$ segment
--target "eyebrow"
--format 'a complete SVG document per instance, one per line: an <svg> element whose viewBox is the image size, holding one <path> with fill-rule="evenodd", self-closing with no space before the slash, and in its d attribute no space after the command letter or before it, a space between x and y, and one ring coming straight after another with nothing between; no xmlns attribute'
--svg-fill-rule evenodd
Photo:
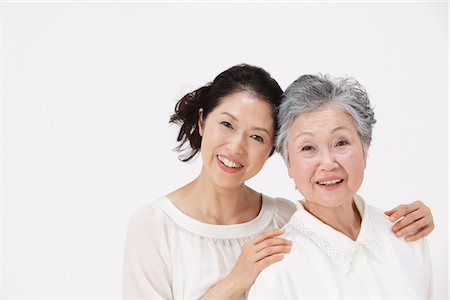
<svg viewBox="0 0 450 300"><path fill-rule="evenodd" d="M265 128L259 127L251 127L252 130L262 131L267 133L270 136L271 135L269 131ZM239 122L239 120L233 115L227 112L223 112L220 114L224 114L228 116L237 122Z"/></svg>
<svg viewBox="0 0 450 300"><path fill-rule="evenodd" d="M333 128L331 132L332 133L333 133L340 130L344 130L352 132L346 127L342 126L338 126L338 127ZM296 135L295 139L299 138L300 136L305 135L313 136L315 135L311 132L307 131L304 131L300 133L301 134Z"/></svg>

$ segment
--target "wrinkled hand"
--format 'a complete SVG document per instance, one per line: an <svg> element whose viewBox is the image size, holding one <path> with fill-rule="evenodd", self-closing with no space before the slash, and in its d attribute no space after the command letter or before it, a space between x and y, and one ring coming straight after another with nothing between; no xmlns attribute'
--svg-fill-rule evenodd
<svg viewBox="0 0 450 300"><path fill-rule="evenodd" d="M434 223L431 211L422 201L417 201L406 205L400 205L393 209L385 212L392 222L396 222L392 228L393 232L399 237L404 236L406 241L415 241L429 234L434 228Z"/></svg>
<svg viewBox="0 0 450 300"><path fill-rule="evenodd" d="M281 260L284 256L284 254L289 252L291 248L292 242L288 240L277 237L284 233L284 229L277 229L263 233L254 239L249 241L244 245L240 255L235 265L228 276L229 279L233 281L235 285L239 287L243 293L249 289L254 282L259 273L265 268L274 263Z"/></svg>

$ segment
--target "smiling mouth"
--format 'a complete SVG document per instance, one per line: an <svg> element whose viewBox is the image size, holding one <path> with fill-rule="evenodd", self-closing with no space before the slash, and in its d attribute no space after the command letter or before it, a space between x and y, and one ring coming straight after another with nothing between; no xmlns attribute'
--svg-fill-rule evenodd
<svg viewBox="0 0 450 300"><path fill-rule="evenodd" d="M344 180L342 179L335 179L333 180L325 181L321 181L315 182L318 184L322 186L330 186L338 184L342 182Z"/></svg>
<svg viewBox="0 0 450 300"><path fill-rule="evenodd" d="M218 157L219 161L223 163L226 166L230 168L239 169L237 168L242 168L243 166L233 161L232 161L225 157L220 155L216 156Z"/></svg>

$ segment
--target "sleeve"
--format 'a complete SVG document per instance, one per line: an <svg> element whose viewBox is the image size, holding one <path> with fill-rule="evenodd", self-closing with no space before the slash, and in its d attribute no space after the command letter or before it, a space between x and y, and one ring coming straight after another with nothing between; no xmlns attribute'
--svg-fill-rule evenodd
<svg viewBox="0 0 450 300"><path fill-rule="evenodd" d="M285 299L283 288L280 280L273 267L274 266L270 266L263 270L258 276L255 282L250 289L248 293L248 299Z"/></svg>
<svg viewBox="0 0 450 300"><path fill-rule="evenodd" d="M433 299L434 297L434 291L433 276L431 258L427 239L426 237L422 239L422 246L424 258L424 271L427 289L427 299Z"/></svg>
<svg viewBox="0 0 450 300"><path fill-rule="evenodd" d="M275 199L276 209L276 214L274 220L277 227L278 228L280 228L287 224L297 209L297 206L295 202L282 198L277 198Z"/></svg>
<svg viewBox="0 0 450 300"><path fill-rule="evenodd" d="M170 262L168 240L168 231L160 217L154 215L154 210L150 207L139 210L131 219L128 226L125 247L123 273L123 298L136 300L159 299L173 299L171 285Z"/></svg>

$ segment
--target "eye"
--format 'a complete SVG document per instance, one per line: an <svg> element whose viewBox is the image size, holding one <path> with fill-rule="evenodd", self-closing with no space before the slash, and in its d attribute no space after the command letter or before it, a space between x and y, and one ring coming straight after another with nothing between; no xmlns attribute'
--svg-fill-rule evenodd
<svg viewBox="0 0 450 300"><path fill-rule="evenodd" d="M346 140L340 140L334 145L338 147L343 146L349 145L349 142Z"/></svg>
<svg viewBox="0 0 450 300"><path fill-rule="evenodd" d="M257 135L251 135L251 138L259 142L262 142L263 144L264 140L261 136Z"/></svg>
<svg viewBox="0 0 450 300"><path fill-rule="evenodd" d="M313 147L309 145L306 145L302 147L301 150L302 151L311 151L315 149Z"/></svg>
<svg viewBox="0 0 450 300"><path fill-rule="evenodd" d="M221 124L224 126L232 129L234 127L231 125L232 124L226 121L222 121Z"/></svg>

